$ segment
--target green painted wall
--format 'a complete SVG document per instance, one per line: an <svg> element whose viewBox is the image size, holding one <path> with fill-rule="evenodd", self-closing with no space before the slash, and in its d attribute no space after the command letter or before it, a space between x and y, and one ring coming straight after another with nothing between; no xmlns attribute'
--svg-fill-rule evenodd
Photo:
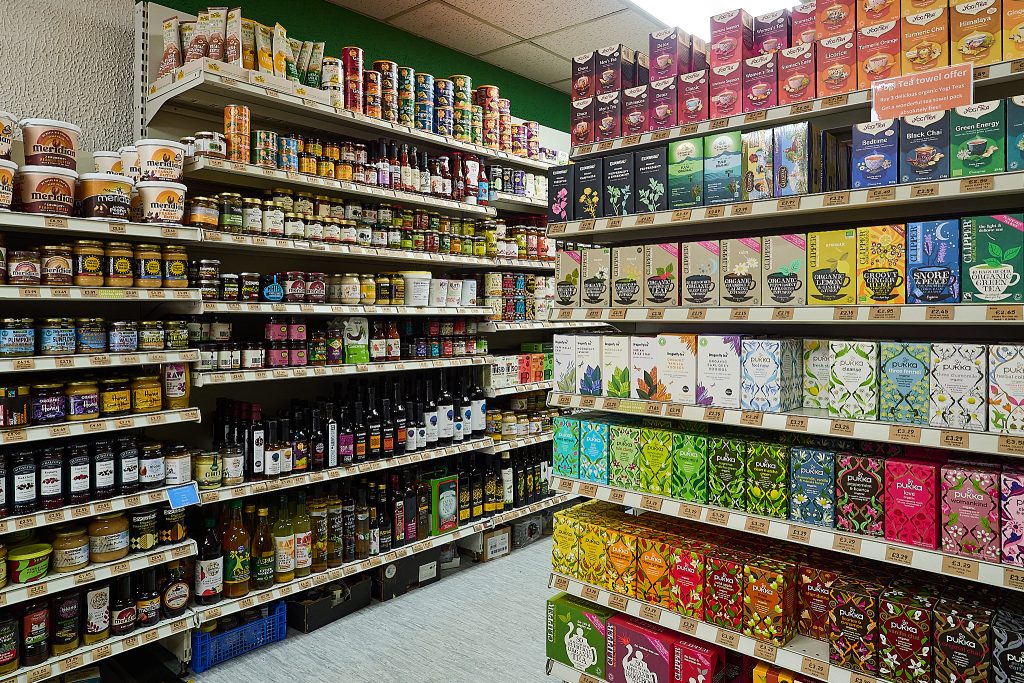
<svg viewBox="0 0 1024 683"><path fill-rule="evenodd" d="M499 86L502 96L511 99L513 115L564 131L568 130L569 98L566 94L473 57L322 0L247 0L242 4L244 16L266 24L283 23L290 37L326 41L327 55L340 56L340 47L354 44L363 48L365 64L377 59L389 59L439 77L460 73L470 75L475 85L491 84ZM209 0L159 0L161 4L193 15L211 5Z"/></svg>

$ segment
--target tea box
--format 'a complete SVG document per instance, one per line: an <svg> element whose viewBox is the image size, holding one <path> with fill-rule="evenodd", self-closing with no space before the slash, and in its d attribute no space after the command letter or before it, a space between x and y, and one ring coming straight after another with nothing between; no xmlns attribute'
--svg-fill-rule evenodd
<svg viewBox="0 0 1024 683"><path fill-rule="evenodd" d="M814 42L797 45L777 52L778 88L778 105L786 105L814 99L816 95L816 66Z"/></svg>
<svg viewBox="0 0 1024 683"><path fill-rule="evenodd" d="M809 339L804 338L803 343L803 363L802 367L803 387L803 408L827 409L829 401L829 392L828 388L831 363L829 340Z"/></svg>
<svg viewBox="0 0 1024 683"><path fill-rule="evenodd" d="M789 462L789 449L785 445L763 442L752 441L747 443L746 468L746 509L749 513L784 519L788 516L790 483Z"/></svg>
<svg viewBox="0 0 1024 683"><path fill-rule="evenodd" d="M1019 0L1002 0L1002 59L1008 61L1024 57L1024 7Z"/></svg>
<svg viewBox="0 0 1024 683"><path fill-rule="evenodd" d="M595 114L596 98L589 97L584 99L574 100L570 103L570 130L573 144L578 145L593 143L595 138L594 118Z"/></svg>
<svg viewBox="0 0 1024 683"><path fill-rule="evenodd" d="M657 363L657 337L632 336L630 340L630 377L632 381L631 397L642 400L667 401L664 384L659 378L660 373Z"/></svg>
<svg viewBox="0 0 1024 683"><path fill-rule="evenodd" d="M817 129L806 122L777 126L773 128L773 148L774 196L779 197L804 194L817 191L820 184L817 173L820 169L820 146Z"/></svg>
<svg viewBox="0 0 1024 683"><path fill-rule="evenodd" d="M630 337L619 335L604 335L602 339L602 375L605 379L605 395L614 398L629 398L631 385L630 374Z"/></svg>
<svg viewBox="0 0 1024 683"><path fill-rule="evenodd" d="M725 548L714 548L705 555L704 592L704 615L707 622L717 626L736 631L741 630L745 623L744 614L744 568L749 555Z"/></svg>
<svg viewBox="0 0 1024 683"><path fill-rule="evenodd" d="M709 118L713 119L726 117L743 112L741 103L743 86L742 71L742 61L711 67L709 78Z"/></svg>
<svg viewBox="0 0 1024 683"><path fill-rule="evenodd" d="M991 628L994 615L992 610L964 597L953 595L944 595L936 603L933 609L933 661L934 679L944 682L959 683L990 681L992 663L990 656Z"/></svg>
<svg viewBox="0 0 1024 683"><path fill-rule="evenodd" d="M789 518L794 521L833 529L835 514L835 454L831 451L807 447L793 447L790 451L789 469L790 475Z"/></svg>
<svg viewBox="0 0 1024 683"><path fill-rule="evenodd" d="M579 393L585 395L600 396L604 395L604 386L605 382L602 372L602 337L598 335L576 335L576 349L577 377L579 384Z"/></svg>
<svg viewBox="0 0 1024 683"><path fill-rule="evenodd" d="M609 683L632 683L640 672L651 681L673 681L674 654L679 635L657 625L635 619L627 615L617 614L608 620L605 671L605 680Z"/></svg>
<svg viewBox="0 0 1024 683"><path fill-rule="evenodd" d="M857 299L856 279L857 271L857 232L854 228L822 232L813 232L808 234L807 250L807 266L809 291L808 302L812 305L853 305Z"/></svg>
<svg viewBox="0 0 1024 683"><path fill-rule="evenodd" d="M988 370L989 374L989 389L988 400L989 430L1006 434L1021 435L1024 431L1024 346L1016 344L994 344L989 346Z"/></svg>
<svg viewBox="0 0 1024 683"><path fill-rule="evenodd" d="M640 430L640 455L639 460L640 490L652 494L668 496L671 491L672 463L672 444L673 432L664 429L643 427Z"/></svg>
<svg viewBox="0 0 1024 683"><path fill-rule="evenodd" d="M649 60L647 55L639 51L635 54L637 59L633 83L634 86L639 85L646 84L651 81L650 77Z"/></svg>
<svg viewBox="0 0 1024 683"><path fill-rule="evenodd" d="M620 128L623 135L635 135L647 131L649 96L649 85L640 85L623 91L621 101L621 113L622 117Z"/></svg>
<svg viewBox="0 0 1024 683"><path fill-rule="evenodd" d="M682 539L678 553L674 555L675 562L670 568L675 595L672 609L685 616L697 619L705 619L705 606L706 554L708 547L699 541Z"/></svg>
<svg viewBox="0 0 1024 683"><path fill-rule="evenodd" d="M970 63L976 67L1002 61L1002 28L1001 4L1006 0L970 0L963 2L950 1L950 34L951 64Z"/></svg>
<svg viewBox="0 0 1024 683"><path fill-rule="evenodd" d="M576 335L555 334L553 338L554 356L554 366L553 370L556 390L565 393L575 393L577 385L576 376Z"/></svg>
<svg viewBox="0 0 1024 683"><path fill-rule="evenodd" d="M726 662L726 651L721 647L693 639L686 636L681 636L675 647L675 661L673 669L676 676L675 681L717 681L721 679L725 670Z"/></svg>
<svg viewBox="0 0 1024 683"><path fill-rule="evenodd" d="M1000 508L1002 553L1001 563L1019 566L1024 566L1024 511L1024 469L1004 467L1000 479Z"/></svg>
<svg viewBox="0 0 1024 683"><path fill-rule="evenodd" d="M737 335L699 335L697 359L700 370L696 390L696 405L730 408L740 408L741 361L742 347L741 337Z"/></svg>
<svg viewBox="0 0 1024 683"><path fill-rule="evenodd" d="M633 156L632 152L604 157L604 201L603 216L622 216L634 213L634 198L635 188L634 179Z"/></svg>
<svg viewBox="0 0 1024 683"><path fill-rule="evenodd" d="M857 275L858 303L864 305L880 304L884 303L901 304L905 303L905 279L906 245L905 226L900 224L857 227Z"/></svg>
<svg viewBox="0 0 1024 683"><path fill-rule="evenodd" d="M774 177L772 169L773 159L772 145L773 137L771 129L742 133L743 165L743 181L741 192L743 200L756 200L769 198L773 197L773 187Z"/></svg>
<svg viewBox="0 0 1024 683"><path fill-rule="evenodd" d="M939 542L939 532L937 524L939 505L939 464L903 458L890 458L885 461L885 539L932 550L937 549Z"/></svg>
<svg viewBox="0 0 1024 683"><path fill-rule="evenodd" d="M606 524L595 519L579 519L577 523L578 529L578 567L576 575L582 581L596 585L603 585L607 566Z"/></svg>
<svg viewBox="0 0 1024 683"><path fill-rule="evenodd" d="M553 223L573 220L573 214L574 202L570 200L573 192L573 172L575 167L571 165L562 165L549 168L547 172L548 194L548 222Z"/></svg>
<svg viewBox="0 0 1024 683"><path fill-rule="evenodd" d="M640 428L628 425L612 423L609 427L609 485L630 490L641 490L640 479Z"/></svg>
<svg viewBox="0 0 1024 683"><path fill-rule="evenodd" d="M612 248L612 305L617 306L639 306L642 301L642 289L645 278L644 246L638 245Z"/></svg>
<svg viewBox="0 0 1024 683"><path fill-rule="evenodd" d="M899 76L901 71L901 24L898 12L893 19L870 25L862 25L857 34L857 89L870 89L874 81ZM882 3L889 7L893 7L895 3Z"/></svg>
<svg viewBox="0 0 1024 683"><path fill-rule="evenodd" d="M816 19L816 39L820 41L830 37L851 32L856 28L856 0L820 0L817 4L815 13Z"/></svg>
<svg viewBox="0 0 1024 683"><path fill-rule="evenodd" d="M975 431L984 431L987 427L987 364L986 349L985 345L937 342L932 344L929 372L930 393L929 406L929 425L934 427Z"/></svg>
<svg viewBox="0 0 1024 683"><path fill-rule="evenodd" d="M592 52L577 56L572 59L572 80L571 97L572 101L593 97L596 93L595 60L595 53Z"/></svg>
<svg viewBox="0 0 1024 683"><path fill-rule="evenodd" d="M753 57L744 61L742 67L742 84L743 108L744 112L756 111L778 106L777 79L777 57L773 52Z"/></svg>
<svg viewBox="0 0 1024 683"><path fill-rule="evenodd" d="M901 21L902 74L906 75L923 72L950 65L949 20L949 9L944 1L939 6L923 11L904 15Z"/></svg>
<svg viewBox="0 0 1024 683"><path fill-rule="evenodd" d="M668 207L667 152L665 146L649 150L634 152L636 189L635 205L637 212L654 212L664 210Z"/></svg>
<svg viewBox="0 0 1024 683"><path fill-rule="evenodd" d="M851 92L857 89L857 65L856 32L849 32L821 39L817 43L818 48L816 56L817 79L816 86L818 97L826 97Z"/></svg>
<svg viewBox="0 0 1024 683"><path fill-rule="evenodd" d="M878 457L855 455L851 453L839 453L836 459L836 529L843 531L879 537L884 536L884 458Z"/></svg>
<svg viewBox="0 0 1024 683"><path fill-rule="evenodd" d="M747 445L745 441L732 437L712 435L707 437L707 476L708 504L741 511L746 509L746 471Z"/></svg>
<svg viewBox="0 0 1024 683"><path fill-rule="evenodd" d="M704 203L708 205L738 201L741 195L740 191L742 172L742 133L737 131L704 137Z"/></svg>
<svg viewBox="0 0 1024 683"><path fill-rule="evenodd" d="M791 9L790 25L791 41L792 46L813 45L817 39L816 20L816 3L812 1L797 5Z"/></svg>
<svg viewBox="0 0 1024 683"><path fill-rule="evenodd" d="M580 435L580 423L578 419L566 416L553 417L553 433L552 437L553 447L553 470L556 475L572 478L578 478L580 474L580 459L579 455Z"/></svg>
<svg viewBox="0 0 1024 683"><path fill-rule="evenodd" d="M694 406L697 377L696 355L697 351L697 335L687 334L669 334L663 333L658 335L655 353L655 364L660 372L660 378L667 401Z"/></svg>
<svg viewBox="0 0 1024 683"><path fill-rule="evenodd" d="M891 22L895 20L897 24L900 17L900 9L899 2L886 0L868 0L857 4L857 17L856 22L858 27L863 28Z"/></svg>
<svg viewBox="0 0 1024 683"><path fill-rule="evenodd" d="M901 0L900 4L901 8L901 14L905 16L916 12L920 12L933 9L940 7L946 8L949 4L949 0Z"/></svg>
<svg viewBox="0 0 1024 683"><path fill-rule="evenodd" d="M782 647L794 636L796 628L796 598L797 568L795 564L761 557L747 562L744 568L744 634Z"/></svg>
<svg viewBox="0 0 1024 683"><path fill-rule="evenodd" d="M842 341L830 340L829 413L831 417L866 420L874 420L878 419L879 395L878 379L879 371L879 351L877 342L861 341Z"/></svg>
<svg viewBox="0 0 1024 683"><path fill-rule="evenodd" d="M960 303L960 229L957 219L947 220L912 222L907 224L907 304Z"/></svg>
<svg viewBox="0 0 1024 683"><path fill-rule="evenodd" d="M991 625L992 643L992 680L996 683L1017 683L1024 675L1024 618L1019 611L1000 609L995 614Z"/></svg>
<svg viewBox="0 0 1024 683"><path fill-rule="evenodd" d="M765 236L762 239L761 295L763 304L787 304L801 307L805 302L804 284L806 269L806 235L802 233Z"/></svg>
<svg viewBox="0 0 1024 683"><path fill-rule="evenodd" d="M873 675L878 672L877 650L878 646L878 601L884 586L873 582L844 577L836 578L830 593L829 642L830 662L845 668Z"/></svg>
<svg viewBox="0 0 1024 683"><path fill-rule="evenodd" d="M580 306L580 270L582 259L582 252L574 250L559 250L556 255L555 270L556 293L555 306L562 308L572 308Z"/></svg>
<svg viewBox="0 0 1024 683"><path fill-rule="evenodd" d="M581 301L582 307L609 307L611 302L611 287L610 287L612 268L611 250L605 247L583 249L580 277L582 278Z"/></svg>
<svg viewBox="0 0 1024 683"><path fill-rule="evenodd" d="M605 94L614 93L635 86L636 53L631 49L620 44L616 44L595 50L596 97Z"/></svg>
<svg viewBox="0 0 1024 683"><path fill-rule="evenodd" d="M899 155L899 119L884 119L855 125L852 129L852 188L872 187L896 184L898 179Z"/></svg>
<svg viewBox="0 0 1024 683"><path fill-rule="evenodd" d="M646 131L654 131L672 127L677 124L677 89L675 76L651 82L647 96Z"/></svg>
<svg viewBox="0 0 1024 683"><path fill-rule="evenodd" d="M681 249L682 283L684 289L680 292L683 303L693 306L718 306L720 299L718 289L720 262L720 241L682 242Z"/></svg>
<svg viewBox="0 0 1024 683"><path fill-rule="evenodd" d="M600 218L603 214L603 159L597 158L588 160L575 164L573 214L577 219Z"/></svg>
<svg viewBox="0 0 1024 683"><path fill-rule="evenodd" d="M567 515L564 510L555 513L553 520L552 539L552 571L573 575L577 573L578 555L578 531L575 518Z"/></svg>
<svg viewBox="0 0 1024 683"><path fill-rule="evenodd" d="M798 612L797 631L802 635L818 640L827 640L829 631L829 603L831 589L839 575L837 572L811 564L802 563L798 568L797 588Z"/></svg>
<svg viewBox="0 0 1024 683"><path fill-rule="evenodd" d="M675 564L679 551L679 541L665 534L652 532L637 535L636 564L637 568L634 595L637 599L666 608L672 609L676 602L672 575L669 568Z"/></svg>
<svg viewBox="0 0 1024 683"><path fill-rule="evenodd" d="M708 502L707 477L707 436L698 434L674 432L672 446L672 465L671 496L676 499L704 504Z"/></svg>
<svg viewBox="0 0 1024 683"><path fill-rule="evenodd" d="M1024 169L1024 96L1016 96L1006 99L1006 130L1005 134L1006 150L1006 170L1011 171ZM1024 5L1017 0L1012 0L1014 4L1020 5L1022 14L1024 14ZM1024 38L1024 24L1022 24L1022 38Z"/></svg>
<svg viewBox="0 0 1024 683"><path fill-rule="evenodd" d="M1000 500L1000 470L998 466L975 465L951 463L942 467L942 550L946 553L983 561L999 563L1001 557Z"/></svg>
<svg viewBox="0 0 1024 683"><path fill-rule="evenodd" d="M710 21L710 66L715 67L728 64L737 63L753 55L753 17L744 10L735 10L711 16Z"/></svg>
<svg viewBox="0 0 1024 683"><path fill-rule="evenodd" d="M649 37L649 55L650 65L649 80L654 81L669 78L673 78L689 70L691 47L689 34L677 27L673 27L652 32Z"/></svg>
<svg viewBox="0 0 1024 683"><path fill-rule="evenodd" d="M789 47L789 38L790 12L788 8L753 17L753 55L759 55L772 54Z"/></svg>
<svg viewBox="0 0 1024 683"><path fill-rule="evenodd" d="M607 485L609 464L608 449L608 440L609 424L587 420L581 420L580 424L579 447L579 479Z"/></svg>
<svg viewBox="0 0 1024 683"><path fill-rule="evenodd" d="M964 302L1024 302L1024 284L1021 280L1021 275L1024 271L1024 214L998 214L987 216L969 216L961 219L961 268L962 298Z"/></svg>
<svg viewBox="0 0 1024 683"><path fill-rule="evenodd" d="M596 142L613 139L622 135L621 129L622 115L622 92L616 91L611 93L600 94L595 98L594 113L594 138Z"/></svg>
<svg viewBox="0 0 1024 683"><path fill-rule="evenodd" d="M720 243L720 258L721 278L719 289L722 299L735 305L746 306L756 306L760 304L760 293L757 288L761 280L761 258L762 246L760 237L724 239Z"/></svg>
<svg viewBox="0 0 1024 683"><path fill-rule="evenodd" d="M644 306L649 307L662 307L678 305L678 296L677 285L680 262L679 243L646 244L644 254L645 269L644 292Z"/></svg>
<svg viewBox="0 0 1024 683"><path fill-rule="evenodd" d="M929 405L929 377L930 345L926 343L898 342L880 342L880 396L879 419L884 422L913 425L927 425Z"/></svg>
<svg viewBox="0 0 1024 683"><path fill-rule="evenodd" d="M668 147L668 209L674 209L703 205L704 179L704 150L702 138L695 138L670 143Z"/></svg>
<svg viewBox="0 0 1024 683"><path fill-rule="evenodd" d="M549 658L598 678L605 678L605 654L607 623L616 614L615 610L590 603L563 593L548 600L546 619L546 654Z"/></svg>
<svg viewBox="0 0 1024 683"><path fill-rule="evenodd" d="M922 673L932 671L932 615L938 596L925 588L917 585L913 591L899 586L889 586L879 595L878 671L885 680L900 683L918 683Z"/></svg>
<svg viewBox="0 0 1024 683"><path fill-rule="evenodd" d="M1003 100L991 100L954 108L951 113L950 132L951 178L1005 172L1006 155L1005 151L1006 115L1006 108Z"/></svg>
<svg viewBox="0 0 1024 683"><path fill-rule="evenodd" d="M636 578L636 558L638 537L637 533L640 529L622 522L604 526L605 550L606 561L604 579L598 583L610 591L631 597L634 595L634 586Z"/></svg>
<svg viewBox="0 0 1024 683"><path fill-rule="evenodd" d="M899 149L899 183L910 183L944 179L949 177L949 142L950 138L949 121L950 117L948 111L936 111L904 116L899 121L900 138Z"/></svg>
<svg viewBox="0 0 1024 683"><path fill-rule="evenodd" d="M786 412L802 407L802 342L797 339L743 339L742 344L742 356L741 409L764 412Z"/></svg>
<svg viewBox="0 0 1024 683"><path fill-rule="evenodd" d="M681 74L677 80L677 121L681 126L706 121L709 117L709 104L710 88L709 70L704 69Z"/></svg>

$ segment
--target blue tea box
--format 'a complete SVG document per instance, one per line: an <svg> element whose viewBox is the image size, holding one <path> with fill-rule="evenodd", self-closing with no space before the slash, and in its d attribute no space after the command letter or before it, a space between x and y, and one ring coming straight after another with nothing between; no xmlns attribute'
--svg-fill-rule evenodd
<svg viewBox="0 0 1024 683"><path fill-rule="evenodd" d="M792 447L790 454L790 498L789 519L803 523L832 528L834 524L835 504L835 476L834 453L828 450L802 447Z"/></svg>
<svg viewBox="0 0 1024 683"><path fill-rule="evenodd" d="M553 469L555 475L573 478L580 478L580 420L576 418L563 416L558 416L553 419Z"/></svg>
<svg viewBox="0 0 1024 683"><path fill-rule="evenodd" d="M930 343L896 342L884 342L880 342L880 392L879 421L912 425L928 425Z"/></svg>
<svg viewBox="0 0 1024 683"><path fill-rule="evenodd" d="M907 224L906 244L907 248L906 284L907 288L906 300L908 304L960 303L960 251L961 241L959 220L948 220L913 222Z"/></svg>
<svg viewBox="0 0 1024 683"><path fill-rule="evenodd" d="M949 178L950 171L949 148L949 115L947 111L935 111L905 116L900 119L900 136L899 165L900 183L911 183L938 180Z"/></svg>
<svg viewBox="0 0 1024 683"><path fill-rule="evenodd" d="M581 420L579 424L579 479L592 482L604 484L608 484L609 460L608 452L609 424L590 420Z"/></svg>
<svg viewBox="0 0 1024 683"><path fill-rule="evenodd" d="M709 205L736 202L740 201L742 181L742 132L734 131L704 137L704 204Z"/></svg>
<svg viewBox="0 0 1024 683"><path fill-rule="evenodd" d="M1024 170L1024 95L1019 95L1006 99L1006 171L1013 171Z"/></svg>
<svg viewBox="0 0 1024 683"><path fill-rule="evenodd" d="M774 197L780 197L805 194L819 191L821 184L821 144L818 130L807 122L802 122L777 126L773 130L773 155Z"/></svg>
<svg viewBox="0 0 1024 683"><path fill-rule="evenodd" d="M883 119L854 125L852 129L852 145L851 184L853 189L892 185L898 182L900 134L899 119Z"/></svg>
<svg viewBox="0 0 1024 683"><path fill-rule="evenodd" d="M746 463L747 445L744 440L725 436L708 436L707 441L707 504L737 510L746 510Z"/></svg>
<svg viewBox="0 0 1024 683"><path fill-rule="evenodd" d="M767 339L743 338L742 343L741 370L741 409L775 413L793 410L802 406L802 342L797 339Z"/></svg>

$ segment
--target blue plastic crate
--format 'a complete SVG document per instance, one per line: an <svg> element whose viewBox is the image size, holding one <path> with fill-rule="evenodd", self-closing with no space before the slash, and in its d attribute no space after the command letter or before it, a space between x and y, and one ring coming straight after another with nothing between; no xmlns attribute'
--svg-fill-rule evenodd
<svg viewBox="0 0 1024 683"><path fill-rule="evenodd" d="M192 654L191 669L196 673L201 673L218 664L256 649L264 645L285 639L287 630L287 608L284 600L278 601L268 616L223 633L212 635L197 630L192 633Z"/></svg>

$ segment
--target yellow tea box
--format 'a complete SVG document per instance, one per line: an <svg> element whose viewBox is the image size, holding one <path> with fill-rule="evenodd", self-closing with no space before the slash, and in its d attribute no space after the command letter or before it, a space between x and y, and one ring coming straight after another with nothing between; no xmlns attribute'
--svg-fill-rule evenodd
<svg viewBox="0 0 1024 683"><path fill-rule="evenodd" d="M856 293L855 280L857 272L856 258L857 250L857 241L855 228L820 232L813 232L808 235L807 250L807 262L809 293L808 302L812 305L852 305L856 303Z"/></svg>
<svg viewBox="0 0 1024 683"><path fill-rule="evenodd" d="M905 304L906 234L905 225L900 224L857 227L857 276L858 304L863 305L886 304Z"/></svg>
<svg viewBox="0 0 1024 683"><path fill-rule="evenodd" d="M645 255L643 246L624 246L614 248L612 262L612 306L643 306L643 285L645 281Z"/></svg>
<svg viewBox="0 0 1024 683"><path fill-rule="evenodd" d="M581 519L578 523L579 538L578 543L578 559L576 576L582 581L596 585L604 585L607 565L607 554L606 529L602 523Z"/></svg>
<svg viewBox="0 0 1024 683"><path fill-rule="evenodd" d="M577 576L578 569L579 529L576 518L565 513L568 512L564 510L554 514L552 537L552 571L573 576Z"/></svg>
<svg viewBox="0 0 1024 683"><path fill-rule="evenodd" d="M667 401L668 397L663 383L659 378L660 371L657 365L657 337L630 337L630 363L632 382L631 397L642 400Z"/></svg>
<svg viewBox="0 0 1024 683"><path fill-rule="evenodd" d="M635 597L635 584L637 576L637 529L629 525L616 525L605 529L605 548L606 559L604 579L600 584L610 591L631 597Z"/></svg>
<svg viewBox="0 0 1024 683"><path fill-rule="evenodd" d="M951 64L970 63L976 66L996 63L1002 60L1002 3L1008 0L966 0L960 3L953 0L950 4L950 28Z"/></svg>
<svg viewBox="0 0 1024 683"><path fill-rule="evenodd" d="M696 401L697 368L696 364L697 342L696 334L658 334L655 354L655 364L659 371L667 401L689 405L694 405Z"/></svg>

